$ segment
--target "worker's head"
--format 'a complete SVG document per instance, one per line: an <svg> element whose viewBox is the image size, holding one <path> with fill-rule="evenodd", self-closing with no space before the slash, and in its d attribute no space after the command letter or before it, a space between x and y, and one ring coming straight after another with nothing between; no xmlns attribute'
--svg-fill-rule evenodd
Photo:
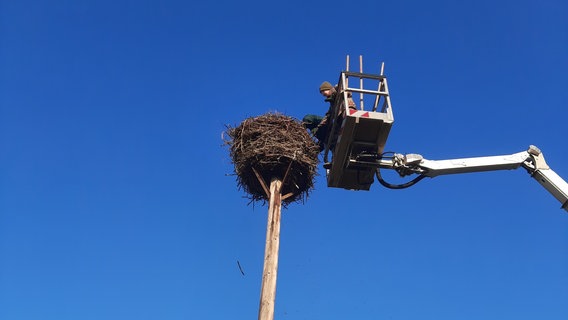
<svg viewBox="0 0 568 320"><path fill-rule="evenodd" d="M331 97L331 96L335 90L331 83L325 81L320 85L319 89L320 93L327 98Z"/></svg>

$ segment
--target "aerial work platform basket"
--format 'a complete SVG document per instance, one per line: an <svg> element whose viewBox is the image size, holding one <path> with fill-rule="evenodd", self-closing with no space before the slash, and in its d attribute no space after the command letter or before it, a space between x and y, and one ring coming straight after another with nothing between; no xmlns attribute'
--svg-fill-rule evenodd
<svg viewBox="0 0 568 320"><path fill-rule="evenodd" d="M349 57L347 57L347 64L346 71L341 72L337 89L337 97L334 101L330 115L331 127L325 144L324 157L328 187L332 187L356 190L369 190L375 178L376 167L369 167L358 161L361 158L377 156L382 154L394 119L389 94L387 80L383 73L385 63L381 64L381 71L380 75L363 73L362 66L362 57L360 57L360 72L349 72ZM348 102L352 98L357 108L350 108ZM359 87L350 87L356 79ZM331 152L331 161L328 160Z"/></svg>

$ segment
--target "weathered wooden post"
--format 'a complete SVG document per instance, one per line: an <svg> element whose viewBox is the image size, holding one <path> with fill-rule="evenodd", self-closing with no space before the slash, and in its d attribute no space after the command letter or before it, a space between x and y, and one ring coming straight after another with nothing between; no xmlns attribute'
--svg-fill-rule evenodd
<svg viewBox="0 0 568 320"><path fill-rule="evenodd" d="M267 114L262 116L247 119L238 126L227 130L230 140L226 142L230 147L230 153L237 177L238 186L248 194L252 201L268 202L268 217L263 271L258 320L274 320L274 315L280 234L281 212L282 206L306 198L312 187L317 168L319 148L300 122L292 118L279 114Z"/></svg>
<svg viewBox="0 0 568 320"><path fill-rule="evenodd" d="M281 199L280 188L282 183L278 178L274 178L270 185L270 190L268 216L264 262L261 290L261 294L258 319L262 320L266 319L271 320L274 318L274 306L276 290L276 285L278 266L278 259L280 235L281 209Z"/></svg>

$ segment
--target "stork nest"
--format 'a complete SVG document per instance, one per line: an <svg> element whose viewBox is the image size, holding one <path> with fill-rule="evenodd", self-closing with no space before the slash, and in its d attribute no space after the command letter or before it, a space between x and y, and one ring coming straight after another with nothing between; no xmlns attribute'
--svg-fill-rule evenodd
<svg viewBox="0 0 568 320"><path fill-rule="evenodd" d="M281 192L283 205L306 199L314 186L314 181L317 171L319 148L302 123L296 119L276 113L268 113L263 115L246 119L237 127L227 126L227 133L230 138L226 143L230 149L230 154L236 175L238 187L247 193L252 202L259 201L266 202L269 196L260 182L255 170L268 188L273 178L279 178L282 182Z"/></svg>

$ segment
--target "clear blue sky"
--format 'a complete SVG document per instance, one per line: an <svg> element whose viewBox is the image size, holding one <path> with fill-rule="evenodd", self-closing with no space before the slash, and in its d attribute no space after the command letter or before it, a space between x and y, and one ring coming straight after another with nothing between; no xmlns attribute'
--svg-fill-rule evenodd
<svg viewBox="0 0 568 320"><path fill-rule="evenodd" d="M377 73L380 62L385 61L395 119L386 149L402 153L419 153L432 160L517 153L534 144L542 149L550 166L560 175L568 179L568 127L568 3L560 0L526 1L238 1L1 1L0 5L0 320L30 319L257 319L266 225L266 207L250 205L237 188L228 153L220 138L226 124L236 125L246 118L275 110L300 119L305 113L324 113L327 107L316 90L323 80L336 82L348 55L365 57L365 71ZM388 190L376 183L368 193L326 188L322 167L314 191L305 204L292 204L283 214L275 319L536 319L568 319L568 216L555 199L522 170L459 175L428 179L406 190Z"/></svg>

